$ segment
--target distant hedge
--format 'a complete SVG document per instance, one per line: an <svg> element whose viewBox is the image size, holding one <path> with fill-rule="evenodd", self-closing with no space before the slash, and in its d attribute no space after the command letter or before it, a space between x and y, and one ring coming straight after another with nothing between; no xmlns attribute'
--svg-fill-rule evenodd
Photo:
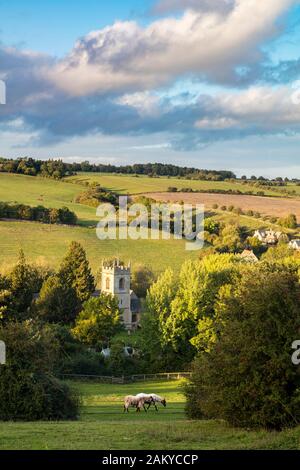
<svg viewBox="0 0 300 470"><path fill-rule="evenodd" d="M77 221L77 217L75 213L71 211L66 207L58 209L52 208L47 208L40 206L33 207L21 204L11 204L4 202L0 202L0 218L15 219L21 220L36 221L41 222L47 224L55 224L76 225Z"/></svg>

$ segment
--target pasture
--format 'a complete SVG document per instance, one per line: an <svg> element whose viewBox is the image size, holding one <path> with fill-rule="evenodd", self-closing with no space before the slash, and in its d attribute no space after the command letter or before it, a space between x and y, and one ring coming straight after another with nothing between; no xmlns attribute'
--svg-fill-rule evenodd
<svg viewBox="0 0 300 470"><path fill-rule="evenodd" d="M6 423L0 422L0 450L7 450L137 450L142 449L153 450L191 449L204 450L239 449L300 449L300 428L281 432L251 431L240 429L233 429L221 421L189 421L184 414L184 396L182 392L182 382L177 381L159 382L137 383L126 385L72 382L72 386L78 388L82 394L82 409L79 421L73 422L64 422ZM167 397L167 408L160 408L158 413L153 409L147 413L136 413L133 408L128 414L123 412L123 397L128 394L135 394L141 392L156 392Z"/></svg>
<svg viewBox="0 0 300 470"><path fill-rule="evenodd" d="M198 255L198 251L185 251L185 241L172 239L168 240L98 240L95 228L91 228L54 225L46 225L34 222L18 221L0 221L0 265L4 266L13 264L17 259L19 251L22 248L28 260L56 268L64 256L71 241L79 241L86 251L92 268L95 273L99 270L103 259L118 257L126 262L131 260L133 265L140 264L148 265L157 275L168 267L179 269L182 263L188 259L195 259Z"/></svg>
<svg viewBox="0 0 300 470"><path fill-rule="evenodd" d="M214 189L221 190L239 190L243 192L251 190L255 191L259 191L259 188L253 188L247 185L243 185L240 181L233 182L221 181L212 181L190 180L172 177L152 177L140 175L139 176L118 174L96 173L87 173L81 172L75 176L66 178L67 181L81 184L95 182L106 188L117 192L121 194L130 194L134 195L143 193L156 192L164 192L171 186L179 189L186 188L191 188L194 190L201 190L205 191ZM271 196L279 196L278 192L267 190L264 192Z"/></svg>
<svg viewBox="0 0 300 470"><path fill-rule="evenodd" d="M35 177L4 173L0 173L0 201L12 203L19 203L34 206L42 205L48 208L60 208L64 206L75 212L79 220L82 225L89 225L97 223L95 208L75 203L76 196L84 190L82 186L40 177Z"/></svg>

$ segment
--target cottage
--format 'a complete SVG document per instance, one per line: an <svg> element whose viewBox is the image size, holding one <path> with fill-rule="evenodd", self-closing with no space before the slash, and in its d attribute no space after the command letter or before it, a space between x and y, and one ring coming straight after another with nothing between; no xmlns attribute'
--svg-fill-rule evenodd
<svg viewBox="0 0 300 470"><path fill-rule="evenodd" d="M274 230L270 229L268 230L256 230L254 234L255 239L256 238L264 244L269 245L276 245L282 236L282 232L275 232Z"/></svg>
<svg viewBox="0 0 300 470"><path fill-rule="evenodd" d="M248 262L257 262L259 261L255 254L254 254L253 250L245 249L240 255L242 259Z"/></svg>
<svg viewBox="0 0 300 470"><path fill-rule="evenodd" d="M289 247L295 250L300 250L300 239L293 239L295 240L291 240L289 244Z"/></svg>

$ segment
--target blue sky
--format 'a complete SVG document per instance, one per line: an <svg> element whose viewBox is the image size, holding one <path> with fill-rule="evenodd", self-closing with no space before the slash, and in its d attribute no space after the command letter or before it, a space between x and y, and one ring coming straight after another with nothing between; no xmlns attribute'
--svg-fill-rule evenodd
<svg viewBox="0 0 300 470"><path fill-rule="evenodd" d="M98 1L94 0L43 0L0 0L0 78L7 83L7 104L0 107L0 154L10 156L30 155L43 158L59 156L67 160L107 161L122 164L137 162L158 161L216 169L230 169L239 173L258 173L268 176L300 176L299 142L300 138L300 55L300 2L291 0L125 0Z"/></svg>

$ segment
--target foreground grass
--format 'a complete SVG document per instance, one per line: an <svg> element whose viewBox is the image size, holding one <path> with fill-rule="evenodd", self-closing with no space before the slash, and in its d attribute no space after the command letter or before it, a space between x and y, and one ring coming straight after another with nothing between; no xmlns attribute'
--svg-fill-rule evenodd
<svg viewBox="0 0 300 470"><path fill-rule="evenodd" d="M184 397L182 393L182 382L164 382L160 381L125 385L108 385L93 383L73 383L81 392L83 396L83 406L80 420L76 422L47 423L43 422L31 423L0 423L0 449L67 450L91 449L96 450L125 450L152 449L157 450L186 449L209 450L240 449L300 449L300 428L285 431L281 433L262 431L251 431L234 429L220 421L190 421L186 419L184 412ZM161 408L157 414L153 409L147 413L138 414L133 410L128 414L122 413L122 400L125 395L141 392L156 392L167 397L168 408Z"/></svg>

